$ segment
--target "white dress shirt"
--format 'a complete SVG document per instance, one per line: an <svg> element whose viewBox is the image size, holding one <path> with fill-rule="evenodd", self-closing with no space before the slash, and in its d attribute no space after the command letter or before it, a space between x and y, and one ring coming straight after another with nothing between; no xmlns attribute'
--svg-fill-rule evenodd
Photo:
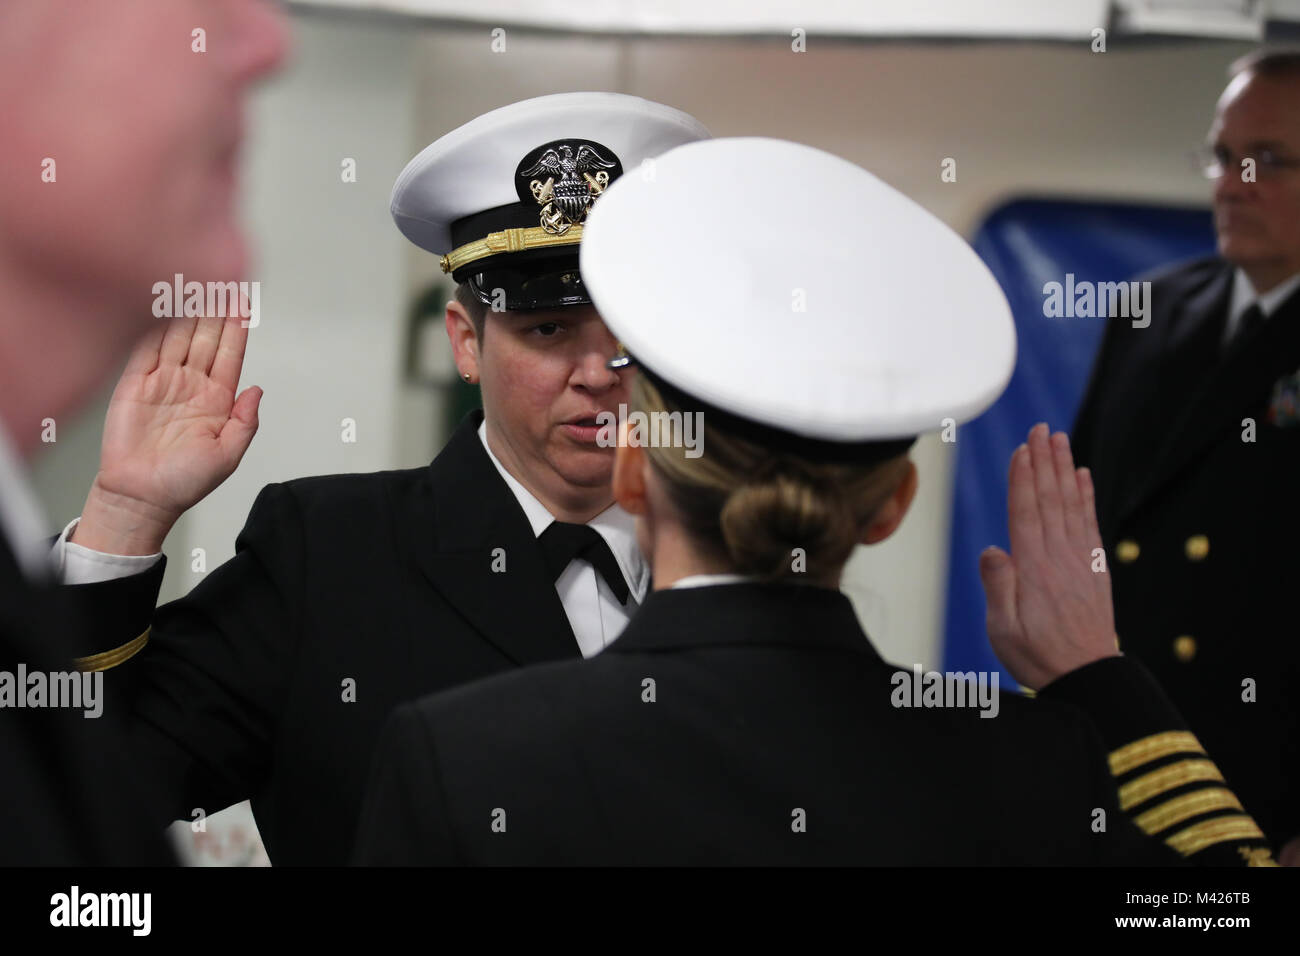
<svg viewBox="0 0 1300 956"><path fill-rule="evenodd" d="M574 558L556 581L556 588L583 657L588 658L598 653L620 634L644 599L649 586L650 570L636 543L635 518L615 503L587 523L602 536L610 548L631 592L626 606L622 605L597 570L586 560ZM485 421L477 432L490 459L517 499L527 518L535 536L539 536L555 519L545 506L506 470L488 446Z"/></svg>
<svg viewBox="0 0 1300 956"><path fill-rule="evenodd" d="M704 574L690 575L682 578L672 584L669 589L685 589L755 581L759 578L733 573L717 573L713 574Z"/></svg>
<svg viewBox="0 0 1300 956"><path fill-rule="evenodd" d="M1263 295L1257 293L1249 278L1243 270L1238 268L1235 272L1229 307L1228 319L1223 342L1225 346L1230 342L1236 333L1242 316L1251 305L1258 303L1266 322L1290 295L1300 289L1300 272L1292 276Z"/></svg>
<svg viewBox="0 0 1300 956"><path fill-rule="evenodd" d="M68 523L50 551L48 559L52 562L55 579L62 584L86 584L112 580L144 572L158 562L162 556L161 552L150 555L120 555L98 552L68 541L80 520L79 516Z"/></svg>

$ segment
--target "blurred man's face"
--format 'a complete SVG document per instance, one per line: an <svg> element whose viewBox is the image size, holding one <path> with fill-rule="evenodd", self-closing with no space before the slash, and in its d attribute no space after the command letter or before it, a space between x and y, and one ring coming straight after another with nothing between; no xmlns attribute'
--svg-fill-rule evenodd
<svg viewBox="0 0 1300 956"><path fill-rule="evenodd" d="M605 410L617 414L619 405L628 401L631 372L612 372L605 365L617 352L617 342L593 307L589 305L530 312L488 313L478 359L484 409L494 441L493 447L509 470L540 497L581 511L583 500L608 502L615 448L597 445L597 414Z"/></svg>
<svg viewBox="0 0 1300 956"><path fill-rule="evenodd" d="M85 290L102 304L106 316L139 307L141 325L151 321L152 284L182 273L188 281L228 280L242 277L247 264L246 242L236 218L236 170L245 121L245 99L252 83L278 66L286 51L286 31L275 6L262 0L5 0L0 5L0 94L6 113L0 163L0 253L16 268ZM42 182L43 162L53 159L55 182ZM205 31L206 52L195 52L197 28Z"/></svg>
<svg viewBox="0 0 1300 956"><path fill-rule="evenodd" d="M1226 162L1223 173L1215 182L1213 204L1220 254L1253 275L1267 276L1271 285L1300 270L1300 168L1285 164L1300 162L1300 77L1260 78L1246 74L1235 77L1221 97L1208 140ZM1247 157L1256 157L1256 182L1243 182L1241 160ZM1270 170L1260 158L1266 151L1285 165Z"/></svg>

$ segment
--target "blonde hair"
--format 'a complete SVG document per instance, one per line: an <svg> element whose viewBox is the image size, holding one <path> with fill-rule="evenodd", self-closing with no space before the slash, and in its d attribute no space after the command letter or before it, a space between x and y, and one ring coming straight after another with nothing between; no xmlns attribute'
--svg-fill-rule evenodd
<svg viewBox="0 0 1300 956"><path fill-rule="evenodd" d="M711 426L704 413L703 455L687 457L685 448L657 444L644 450L690 537L700 549L739 573L773 581L836 578L873 518L906 476L909 467L906 453L872 465L828 464L774 451ZM631 390L631 408L648 413L683 411L666 399L645 374L636 375ZM794 549L803 549L804 565L797 563Z"/></svg>

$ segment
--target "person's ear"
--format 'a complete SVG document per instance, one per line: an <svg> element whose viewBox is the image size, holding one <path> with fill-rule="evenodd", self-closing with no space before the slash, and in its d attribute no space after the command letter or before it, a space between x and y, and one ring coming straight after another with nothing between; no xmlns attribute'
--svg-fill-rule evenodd
<svg viewBox="0 0 1300 956"><path fill-rule="evenodd" d="M612 493L618 504L631 514L642 515L647 512L647 493L646 470L649 463L642 448L628 444L627 439L628 426L626 421L620 424L612 478Z"/></svg>
<svg viewBox="0 0 1300 956"><path fill-rule="evenodd" d="M453 350L454 360L461 378L470 381L477 381L479 377L479 345L473 322L464 306L453 298L446 306L445 321L447 334Z"/></svg>
<svg viewBox="0 0 1300 956"><path fill-rule="evenodd" d="M918 483L917 469L912 461L907 460L907 469L903 478L892 494L876 513L861 540L866 546L877 543L888 538L898 528L906 514L914 498Z"/></svg>

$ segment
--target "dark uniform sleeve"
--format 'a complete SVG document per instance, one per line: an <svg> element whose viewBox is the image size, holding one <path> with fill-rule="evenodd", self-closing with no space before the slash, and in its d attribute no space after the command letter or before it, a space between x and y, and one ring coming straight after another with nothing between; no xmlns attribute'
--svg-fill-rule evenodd
<svg viewBox="0 0 1300 956"><path fill-rule="evenodd" d="M1144 833L1120 807L1115 786L1107 764L1106 749L1098 732L1089 719L1074 708L1070 708L1078 744L1076 751L1084 755L1088 793L1087 804L1091 809L1092 836L1086 843L1093 848L1089 865L1119 867L1184 867L1192 864L1166 845Z"/></svg>
<svg viewBox="0 0 1300 956"><path fill-rule="evenodd" d="M354 864L374 866L429 866L462 865L465 861L457 849L449 820L433 738L415 704L405 704L396 709L386 725L376 751L358 831L353 859Z"/></svg>
<svg viewBox="0 0 1300 956"><path fill-rule="evenodd" d="M237 540L235 557L206 576L187 596L153 611L151 627L142 608L149 585L156 596L158 582L144 581L152 572L87 587L99 590L76 597L87 606L97 603L106 629L130 621L129 631L144 622L142 646L129 653L120 650L122 658L106 676L106 686L130 713L130 740L144 767L156 800L154 811L159 826L180 818L188 819L195 807L211 813L254 795L269 771L274 733L299 642L299 611L304 570L303 532L295 498L287 486L271 485L261 491Z"/></svg>
<svg viewBox="0 0 1300 956"><path fill-rule="evenodd" d="M123 710L112 697L105 681L92 700L75 691L74 707L0 707L0 789L4 796L4 809L0 813L0 866L168 865L176 860L148 812L148 789L139 786L140 773L125 742ZM73 659L99 646L112 631L109 627L89 628L63 587L34 586L12 576L18 568L5 569L5 543L0 539L0 671L12 672L24 664L30 673L47 670L66 673ZM124 596L144 605L138 616L146 629L158 584L153 580Z"/></svg>
<svg viewBox="0 0 1300 956"><path fill-rule="evenodd" d="M77 669L86 672L108 671L125 663L143 650L151 637L151 624L166 565L165 556L146 571L124 578L90 584L64 586L58 589L60 598L83 625L76 639L76 656L73 662Z"/></svg>
<svg viewBox="0 0 1300 956"><path fill-rule="evenodd" d="M1120 808L1146 837L1161 841L1190 864L1216 866L1276 866L1268 841L1155 680L1136 659L1120 656L1103 659L1069 673L1040 690L1038 697L1070 704L1086 713L1097 730L1108 753L1109 771L1118 790Z"/></svg>

